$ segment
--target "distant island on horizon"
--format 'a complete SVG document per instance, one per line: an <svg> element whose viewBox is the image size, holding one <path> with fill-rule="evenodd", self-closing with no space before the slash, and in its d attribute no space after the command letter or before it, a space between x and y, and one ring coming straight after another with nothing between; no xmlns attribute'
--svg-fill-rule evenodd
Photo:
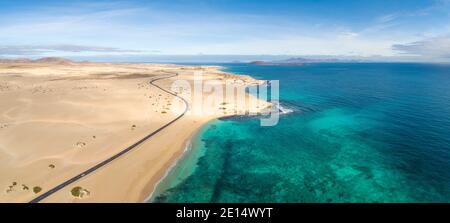
<svg viewBox="0 0 450 223"><path fill-rule="evenodd" d="M282 60L267 61L259 60L250 62L250 64L259 65L283 65L298 66L302 66L307 63L328 63L349 62L361 62L359 61L355 60L351 60L331 59L329 58L325 59L309 58L297 57L292 57L294 58L290 58Z"/></svg>

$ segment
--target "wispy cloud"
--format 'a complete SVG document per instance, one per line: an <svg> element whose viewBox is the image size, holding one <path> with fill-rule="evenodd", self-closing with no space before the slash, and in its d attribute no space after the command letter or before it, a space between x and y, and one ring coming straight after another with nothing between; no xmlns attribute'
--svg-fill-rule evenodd
<svg viewBox="0 0 450 223"><path fill-rule="evenodd" d="M389 14L383 15L377 18L376 17L376 22L379 23L385 23L390 22L400 17L401 15L398 13L392 13L394 14Z"/></svg>
<svg viewBox="0 0 450 223"><path fill-rule="evenodd" d="M8 46L0 46L0 56L9 56L28 55L32 56L37 55L41 55L46 53L55 52L68 52L77 53L89 52L112 53L140 53L145 51L132 50L109 47L89 46L75 45L45 45L41 46L33 45L10 45Z"/></svg>
<svg viewBox="0 0 450 223"><path fill-rule="evenodd" d="M405 44L396 44L392 46L392 49L398 51L403 54L405 54L435 58L442 58L440 59L450 58L450 36L442 36L440 37L436 37L423 40Z"/></svg>

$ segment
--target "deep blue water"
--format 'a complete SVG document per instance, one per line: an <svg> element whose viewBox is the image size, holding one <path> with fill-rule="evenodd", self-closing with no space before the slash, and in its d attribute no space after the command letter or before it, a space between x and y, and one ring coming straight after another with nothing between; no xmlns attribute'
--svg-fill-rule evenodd
<svg viewBox="0 0 450 223"><path fill-rule="evenodd" d="M234 64L226 64L226 71L251 75L258 79L271 80L280 80L280 96L282 105L295 111L282 116L278 125L271 127L261 127L257 117L237 117L214 121L205 127L193 141L193 149L169 175L159 188L155 201L164 202L450 202L450 65L373 63L369 64L340 64L308 64L304 66L265 66Z"/></svg>

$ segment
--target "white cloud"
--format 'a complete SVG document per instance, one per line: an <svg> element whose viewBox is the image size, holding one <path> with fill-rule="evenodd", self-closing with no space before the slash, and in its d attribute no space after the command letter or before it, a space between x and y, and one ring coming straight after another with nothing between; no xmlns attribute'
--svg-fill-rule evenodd
<svg viewBox="0 0 450 223"><path fill-rule="evenodd" d="M378 17L376 20L377 23L385 23L390 22L400 17L401 15L399 13L395 13L393 14L389 14Z"/></svg>
<svg viewBox="0 0 450 223"><path fill-rule="evenodd" d="M16 45L0 46L0 56L7 56L30 55L42 55L47 53L56 52L63 52L82 53L89 52L112 53L140 53L144 51L130 50L111 47L88 46L76 45L70 45L45 45L41 46L33 45Z"/></svg>
<svg viewBox="0 0 450 223"><path fill-rule="evenodd" d="M450 58L450 36L446 36L436 37L423 40L405 44L395 44L392 46L393 50L397 51L403 54L406 54L420 56L435 58Z"/></svg>

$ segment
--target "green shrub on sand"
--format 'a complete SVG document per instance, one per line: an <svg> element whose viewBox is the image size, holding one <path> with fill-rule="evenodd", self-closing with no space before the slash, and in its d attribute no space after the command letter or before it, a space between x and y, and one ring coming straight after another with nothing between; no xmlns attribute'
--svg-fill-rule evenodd
<svg viewBox="0 0 450 223"><path fill-rule="evenodd" d="M91 193L89 191L79 186L75 186L77 187L74 187L71 191L72 196L79 198L84 198L82 197L87 196Z"/></svg>
<svg viewBox="0 0 450 223"><path fill-rule="evenodd" d="M34 186L36 187L33 187L33 192L37 194L38 193L42 191L42 188L38 186Z"/></svg>

